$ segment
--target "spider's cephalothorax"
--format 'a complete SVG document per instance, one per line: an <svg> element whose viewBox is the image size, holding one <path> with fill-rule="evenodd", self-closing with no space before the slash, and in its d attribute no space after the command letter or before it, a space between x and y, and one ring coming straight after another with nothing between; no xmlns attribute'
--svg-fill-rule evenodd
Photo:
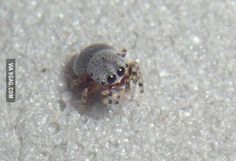
<svg viewBox="0 0 236 161"><path fill-rule="evenodd" d="M100 90L101 94L104 98L104 103L109 104L118 104L121 96L125 92L130 91L131 87L130 83L132 82L140 87L140 93L142 94L144 89L143 88L143 82L141 74L137 62L135 61L128 63L125 58L126 50L124 49L120 52L116 50L116 49L109 45L103 44L95 44L90 46L89 46L83 50L76 58L73 65L73 71L78 78L75 82L77 86L82 83L88 83L90 87L87 87L83 90L81 103L84 104L86 103L89 95L95 92Z"/></svg>

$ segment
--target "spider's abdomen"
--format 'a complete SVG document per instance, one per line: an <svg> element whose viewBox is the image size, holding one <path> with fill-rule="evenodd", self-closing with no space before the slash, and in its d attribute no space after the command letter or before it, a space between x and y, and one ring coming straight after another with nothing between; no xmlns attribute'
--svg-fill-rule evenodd
<svg viewBox="0 0 236 161"><path fill-rule="evenodd" d="M92 57L99 53L100 53L105 50L115 51L115 50L112 46L105 44L94 44L92 45L91 45L82 50L81 52L76 58L73 65L73 72L79 77L83 75L88 75L87 71L87 67L89 62Z"/></svg>

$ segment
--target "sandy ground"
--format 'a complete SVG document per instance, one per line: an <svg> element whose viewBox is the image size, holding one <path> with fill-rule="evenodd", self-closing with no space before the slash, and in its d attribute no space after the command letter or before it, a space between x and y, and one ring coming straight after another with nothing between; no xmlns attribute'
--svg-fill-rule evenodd
<svg viewBox="0 0 236 161"><path fill-rule="evenodd" d="M164 0L109 0L68 0L62 1L50 0L37 0L33 1L25 0L0 0L0 71L3 75L0 79L0 161L236 161L236 29L236 0L231 0ZM73 55L88 45L99 42L111 44L119 49L125 47L128 51L128 60L139 59L145 85L145 94L139 107L134 100L123 101L119 106L104 107L98 102L93 103L86 112L80 113L77 104L79 100L75 94L67 88L66 74L65 69ZM5 58L16 58L16 103L6 103L5 96Z"/></svg>

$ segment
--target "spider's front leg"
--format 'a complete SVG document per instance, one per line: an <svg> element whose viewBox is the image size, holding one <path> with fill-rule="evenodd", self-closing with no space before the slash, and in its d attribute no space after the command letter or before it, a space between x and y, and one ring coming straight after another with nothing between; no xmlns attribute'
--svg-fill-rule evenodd
<svg viewBox="0 0 236 161"><path fill-rule="evenodd" d="M123 88L119 89L117 88L113 88L115 89L106 89L102 91L101 90L101 94L104 98L103 99L103 103L107 104L107 105L111 104L109 105L119 104L120 102L121 97L124 95L125 90Z"/></svg>
<svg viewBox="0 0 236 161"><path fill-rule="evenodd" d="M88 101L89 96L99 90L99 86L97 84L93 84L91 83L89 87L84 88L84 90L82 92L80 104L83 109L86 105L86 104Z"/></svg>

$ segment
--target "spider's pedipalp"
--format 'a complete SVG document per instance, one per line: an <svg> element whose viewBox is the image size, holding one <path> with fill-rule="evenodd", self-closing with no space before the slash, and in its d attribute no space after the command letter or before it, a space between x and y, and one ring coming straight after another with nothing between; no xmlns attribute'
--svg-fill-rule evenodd
<svg viewBox="0 0 236 161"><path fill-rule="evenodd" d="M101 95L104 96L103 101L103 103L108 104L119 104L121 96L124 94L124 90L120 89L116 89L112 90L108 89L103 91L102 90Z"/></svg>

